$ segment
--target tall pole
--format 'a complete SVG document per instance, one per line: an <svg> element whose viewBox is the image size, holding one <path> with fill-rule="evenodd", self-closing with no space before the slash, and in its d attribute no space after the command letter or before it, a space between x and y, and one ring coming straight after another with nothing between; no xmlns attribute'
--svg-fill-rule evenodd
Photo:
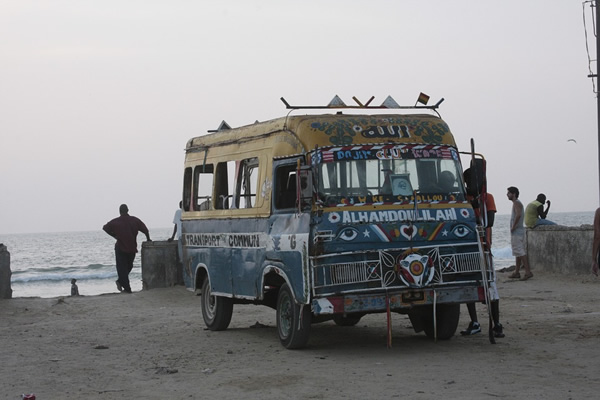
<svg viewBox="0 0 600 400"><path fill-rule="evenodd" d="M598 37L598 25L600 21L600 7L598 7L599 0L596 0L594 4L595 6L595 32L594 32L596 39L596 81L597 107L598 129L598 155L599 189L599 196L600 194L600 88L597 86L600 85L600 80L598 79L600 71L600 66L599 68L600 60L600 41Z"/></svg>

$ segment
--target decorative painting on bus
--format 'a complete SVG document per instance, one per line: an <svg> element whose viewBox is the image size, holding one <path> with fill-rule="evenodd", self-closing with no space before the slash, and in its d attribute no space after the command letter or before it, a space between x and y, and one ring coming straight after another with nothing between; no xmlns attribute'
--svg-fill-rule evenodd
<svg viewBox="0 0 600 400"><path fill-rule="evenodd" d="M310 128L324 133L329 136L331 144L336 145L348 145L356 141L354 138L357 134L368 139L378 138L415 139L415 141L431 143L442 143L445 135L450 133L448 126L442 121L438 119L425 119L421 117L402 116L404 117L372 118L353 118L313 122Z"/></svg>

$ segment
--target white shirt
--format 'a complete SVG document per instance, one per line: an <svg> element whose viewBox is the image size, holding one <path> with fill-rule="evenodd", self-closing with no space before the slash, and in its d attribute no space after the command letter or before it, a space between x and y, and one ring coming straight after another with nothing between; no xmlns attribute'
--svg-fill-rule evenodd
<svg viewBox="0 0 600 400"><path fill-rule="evenodd" d="M178 209L175 213L173 219L173 223L177 225L177 231L176 229L175 239L179 239L179 238L181 234L181 213L182 213L181 209Z"/></svg>

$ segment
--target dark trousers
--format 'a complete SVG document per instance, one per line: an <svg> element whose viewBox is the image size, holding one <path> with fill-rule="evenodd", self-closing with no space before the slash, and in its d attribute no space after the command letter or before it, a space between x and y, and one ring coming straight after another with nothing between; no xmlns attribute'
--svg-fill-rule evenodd
<svg viewBox="0 0 600 400"><path fill-rule="evenodd" d="M129 274L133 267L133 262L135 258L135 253L126 253L122 251L117 247L115 250L116 261L116 265L118 276L118 280L124 291L131 293L131 288L129 278Z"/></svg>

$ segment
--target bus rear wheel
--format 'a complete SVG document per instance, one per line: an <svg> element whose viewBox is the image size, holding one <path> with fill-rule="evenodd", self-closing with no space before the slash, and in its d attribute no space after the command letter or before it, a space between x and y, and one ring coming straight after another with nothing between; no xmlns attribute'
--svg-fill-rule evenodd
<svg viewBox="0 0 600 400"><path fill-rule="evenodd" d="M277 306L277 327L280 341L283 346L288 349L296 349L305 347L309 337L311 325L311 311L309 305L298 305L295 301L291 290L288 284L284 284L279 291Z"/></svg>
<svg viewBox="0 0 600 400"><path fill-rule="evenodd" d="M226 330L232 318L233 304L233 299L224 297L212 295L209 280L208 278L203 281L202 290L201 303L203 319L208 329L213 331Z"/></svg>
<svg viewBox="0 0 600 400"><path fill-rule="evenodd" d="M458 326L460 314L460 304L438 304L436 311L437 339L442 340L447 340L454 336ZM433 306L426 306L421 315L424 331L429 338L435 338L435 334L433 316Z"/></svg>
<svg viewBox="0 0 600 400"><path fill-rule="evenodd" d="M437 338L441 340L446 340L451 338L456 332L458 325L458 321L460 317L460 304L438 304L436 314ZM433 339L436 337L433 322L433 305L415 307L408 315L416 332L425 331L426 336Z"/></svg>

